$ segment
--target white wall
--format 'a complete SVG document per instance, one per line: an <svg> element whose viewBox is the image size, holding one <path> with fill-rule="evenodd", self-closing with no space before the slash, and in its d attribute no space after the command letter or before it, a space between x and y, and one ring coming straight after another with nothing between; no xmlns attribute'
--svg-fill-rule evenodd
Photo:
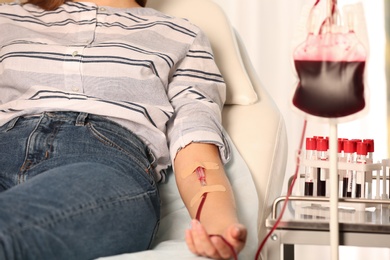
<svg viewBox="0 0 390 260"><path fill-rule="evenodd" d="M291 56L293 47L292 39L296 33L303 5L314 1L312 0L245 0L214 0L224 9L230 18L233 25L240 34L252 59L253 64L266 88L275 100L285 119L289 134L290 157L287 174L293 173L294 165L293 155L297 149L303 120L301 116L292 111L290 104L291 93L295 88L297 80L295 76ZM367 87L370 94L369 105L369 113L365 116L349 123L338 124L339 136L349 138L375 138L376 159L383 159L388 157L387 150L386 95L386 89L384 69L384 59L385 55L384 48L385 42L383 8L383 1L360 0L364 5L368 30L370 47L369 51L370 55L367 67L368 75L367 79L368 83ZM307 132L307 136L318 135L328 135L328 125L309 121ZM346 0L338 2L352 2Z"/></svg>
<svg viewBox="0 0 390 260"><path fill-rule="evenodd" d="M224 9L230 18L233 25L241 35L261 80L271 95L275 100L284 117L288 131L289 147L289 159L287 167L286 179L293 174L295 165L294 156L297 150L303 122L303 118L291 110L290 103L291 95L297 81L292 64L292 40L297 30L297 26L301 18L301 12L304 5L313 2L312 0L214 0ZM383 1L361 0L365 11L370 47L369 51L370 55L367 65L367 86L370 94L369 105L369 111L367 115L354 121L338 125L338 136L348 138L373 138L375 142L375 160L388 158L387 146L386 88L384 71L385 45L384 20L383 13ZM341 251L340 259L372 259L375 254L378 259L390 259L390 250L375 250L352 248L348 248ZM309 122L306 136L321 135L329 135L328 124ZM319 258L320 254L313 251L308 252L302 249L299 259L304 259L302 255L316 256L317 260L330 259L326 252L322 254L323 258ZM344 4L357 1L345 0L338 0L339 3Z"/></svg>

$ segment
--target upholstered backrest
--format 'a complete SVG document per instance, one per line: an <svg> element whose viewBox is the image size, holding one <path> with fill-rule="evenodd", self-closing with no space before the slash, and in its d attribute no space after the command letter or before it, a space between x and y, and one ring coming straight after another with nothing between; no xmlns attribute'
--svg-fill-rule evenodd
<svg viewBox="0 0 390 260"><path fill-rule="evenodd" d="M209 0L199 0L195 1L189 0L148 0L147 6L151 7L170 15L187 19L201 28L205 32L209 39L213 49L215 58L221 72L227 84L227 97L226 104L233 104L246 105L251 104L257 101L257 96L254 90L241 59L236 40L229 21L220 6ZM209 23L212 18L212 25ZM222 42L220 39L224 39Z"/></svg>

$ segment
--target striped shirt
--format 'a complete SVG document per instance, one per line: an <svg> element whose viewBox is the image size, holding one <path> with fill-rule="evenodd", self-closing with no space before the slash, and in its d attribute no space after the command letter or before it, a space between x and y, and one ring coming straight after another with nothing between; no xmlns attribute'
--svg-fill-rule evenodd
<svg viewBox="0 0 390 260"><path fill-rule="evenodd" d="M156 180L164 181L165 172L178 150L192 142L203 142L216 144L220 149L221 158L225 163L229 158L229 150L221 124L221 111L225 98L226 86L214 61L210 45L204 34L195 26L186 20L168 16L150 8L133 8L125 9L106 7L100 7L88 2L67 2L54 11L45 11L33 5L3 4L0 8L0 126L17 116L37 114L47 111L72 111L83 112L105 116L129 129L136 134L148 145L155 157Z"/></svg>

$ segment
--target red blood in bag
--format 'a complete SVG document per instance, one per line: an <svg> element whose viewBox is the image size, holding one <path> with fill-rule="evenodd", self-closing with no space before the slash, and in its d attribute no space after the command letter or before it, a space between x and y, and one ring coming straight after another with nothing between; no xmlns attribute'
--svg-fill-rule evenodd
<svg viewBox="0 0 390 260"><path fill-rule="evenodd" d="M355 61L351 62L343 61L324 61L302 60L295 60L295 66L300 80L293 98L293 104L298 108L306 113L321 117L333 118L347 116L362 110L365 106L363 77L365 65L365 61Z"/></svg>

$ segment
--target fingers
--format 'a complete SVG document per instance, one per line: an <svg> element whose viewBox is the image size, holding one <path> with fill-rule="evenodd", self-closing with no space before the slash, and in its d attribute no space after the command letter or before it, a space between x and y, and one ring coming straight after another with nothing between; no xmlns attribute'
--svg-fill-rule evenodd
<svg viewBox="0 0 390 260"><path fill-rule="evenodd" d="M202 256L211 257L209 258L219 259L221 258L218 253L218 252L209 236L208 235L204 228L198 221L194 220L193 220L191 224L191 229L186 231L186 241L191 252L198 255Z"/></svg>
<svg viewBox="0 0 390 260"><path fill-rule="evenodd" d="M235 248L228 244L231 243L222 237L217 235L211 236L207 233L202 224L195 220L193 220L191 229L186 231L186 242L190 251L195 254L215 259L227 259L231 258L235 256ZM247 233L245 227L242 231L241 227L236 230L229 230L228 234L230 231L231 235L230 241L234 237L238 237L245 240L246 234L244 239L243 237L243 233ZM244 242L235 243L241 250L244 244Z"/></svg>
<svg viewBox="0 0 390 260"><path fill-rule="evenodd" d="M239 241L245 242L247 237L247 230L244 225L238 224L232 228L232 237Z"/></svg>
<svg viewBox="0 0 390 260"><path fill-rule="evenodd" d="M226 231L227 235L225 235L227 241L234 247L237 252L241 251L245 245L247 237L247 230L244 225L239 224L235 224L235 225L230 226L227 232Z"/></svg>
<svg viewBox="0 0 390 260"><path fill-rule="evenodd" d="M233 256L235 260L236 258L237 260L237 254L235 249L233 245L228 242L222 235L211 235L211 239L216 246L220 255L223 259L231 259Z"/></svg>

